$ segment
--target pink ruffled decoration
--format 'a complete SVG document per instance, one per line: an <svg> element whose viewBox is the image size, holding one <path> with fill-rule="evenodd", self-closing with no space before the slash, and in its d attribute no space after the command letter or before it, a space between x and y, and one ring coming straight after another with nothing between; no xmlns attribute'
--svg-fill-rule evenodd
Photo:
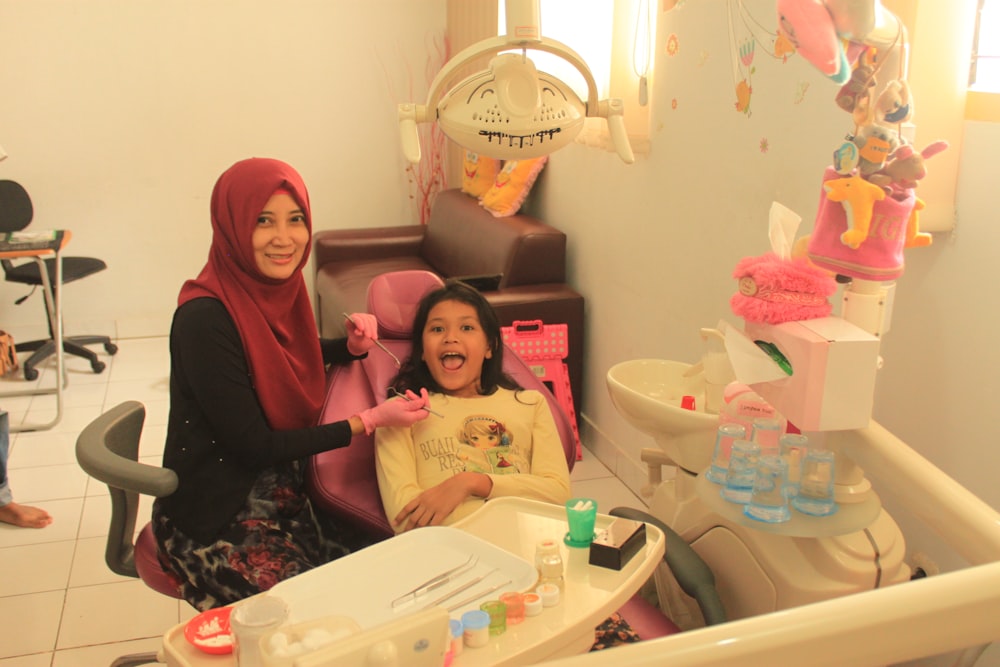
<svg viewBox="0 0 1000 667"><path fill-rule="evenodd" d="M729 300L733 313L748 321L778 324L783 322L813 319L828 316L833 310L828 298L837 290L836 282L832 276L802 258L781 259L772 252L761 256L743 258L734 269L733 277L739 281L738 292Z"/></svg>

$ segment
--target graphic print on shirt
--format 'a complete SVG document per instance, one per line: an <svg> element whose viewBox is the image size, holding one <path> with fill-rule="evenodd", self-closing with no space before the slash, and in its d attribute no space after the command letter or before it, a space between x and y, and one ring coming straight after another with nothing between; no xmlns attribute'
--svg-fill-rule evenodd
<svg viewBox="0 0 1000 667"><path fill-rule="evenodd" d="M464 471L498 474L511 474L529 471L527 462L513 442L513 435L505 426L503 421L489 415L475 414L466 418L458 435L459 446L458 457L464 464Z"/></svg>

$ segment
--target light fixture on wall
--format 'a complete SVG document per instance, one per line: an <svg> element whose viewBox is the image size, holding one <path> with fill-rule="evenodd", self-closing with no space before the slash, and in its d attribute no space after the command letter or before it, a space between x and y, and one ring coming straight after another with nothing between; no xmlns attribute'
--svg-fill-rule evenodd
<svg viewBox="0 0 1000 667"><path fill-rule="evenodd" d="M625 129L623 100L616 98L598 100L596 81L583 59L565 44L541 36L538 0L505 0L507 34L481 41L461 51L447 63L432 81L426 104L406 103L399 104L398 113L403 151L410 163L419 163L421 155L417 123L437 121L445 135L463 147L478 154L503 160L532 158L549 154L571 143L581 131L586 117L601 117L606 119L615 150L624 162L633 163L634 157ZM526 54L529 49L553 54L565 60L580 72L587 85L587 98L584 102L563 80L537 70ZM487 68L451 85L457 72L478 58L495 53ZM500 53L518 48L521 53Z"/></svg>

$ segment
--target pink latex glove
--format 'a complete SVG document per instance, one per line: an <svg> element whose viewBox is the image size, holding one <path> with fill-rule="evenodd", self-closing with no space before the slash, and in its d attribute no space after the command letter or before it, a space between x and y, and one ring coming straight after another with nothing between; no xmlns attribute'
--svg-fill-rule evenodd
<svg viewBox="0 0 1000 667"><path fill-rule="evenodd" d="M365 354L370 350L378 336L378 325L375 316L367 313L354 313L346 320L345 325L347 333L347 349L353 356L360 356Z"/></svg>
<svg viewBox="0 0 1000 667"><path fill-rule="evenodd" d="M364 425L366 434L371 435L378 426L401 426L408 427L426 418L430 413L425 408L429 407L429 396L426 389L421 389L420 396L408 389L405 396L391 399L373 408L365 410L358 415Z"/></svg>

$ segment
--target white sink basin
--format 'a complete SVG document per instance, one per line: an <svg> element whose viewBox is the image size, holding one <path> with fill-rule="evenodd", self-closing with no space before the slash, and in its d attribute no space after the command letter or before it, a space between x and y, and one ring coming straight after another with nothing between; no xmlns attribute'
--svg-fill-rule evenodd
<svg viewBox="0 0 1000 667"><path fill-rule="evenodd" d="M634 427L652 437L677 465L691 472L698 473L710 466L718 421L718 415L704 412L705 398L704 374L698 373L690 377L683 377L692 364L674 361L655 359L637 359L616 364L607 372L607 384L612 401L619 413ZM681 408L681 401L686 394L695 398L695 410Z"/></svg>

